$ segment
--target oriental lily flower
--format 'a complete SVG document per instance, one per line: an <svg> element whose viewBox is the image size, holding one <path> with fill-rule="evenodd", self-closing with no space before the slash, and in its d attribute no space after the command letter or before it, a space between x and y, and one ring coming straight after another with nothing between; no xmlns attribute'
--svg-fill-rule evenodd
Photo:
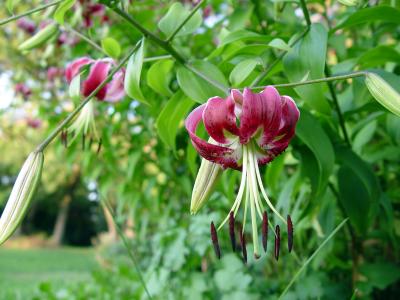
<svg viewBox="0 0 400 300"><path fill-rule="evenodd" d="M262 92L257 94L246 88L242 94L237 90L232 90L230 95L225 99L218 97L211 98L204 104L193 110L186 119L185 125L194 146L198 153L205 159L213 163L220 165L223 169L230 168L242 171L241 181L237 196L228 215L219 227L219 230L229 219L229 231L232 242L232 246L235 250L235 235L234 230L235 218L242 202L244 202L244 212L243 229L240 234L244 259L248 259L245 244L244 229L248 207L250 210L254 255L257 259L260 255L258 236L257 214L262 221L262 242L265 252L267 244L268 226L273 226L268 221L267 213L264 211L262 197L270 209L288 228L288 242L289 252L292 248L293 225L289 215L286 221L276 209L268 197L262 182L259 166L267 164L286 149L295 132L295 127L299 117L299 111L293 99L287 96L281 96L273 86L267 86ZM209 143L196 135L196 129L202 120L206 130L210 136ZM275 258L279 258L280 232L279 225L275 227ZM218 257L220 253L214 223L211 223L211 230L212 240Z"/></svg>
<svg viewBox="0 0 400 300"><path fill-rule="evenodd" d="M67 81L70 85L70 93L71 97L81 99L82 97L87 97L92 94L107 77L111 69L114 64L113 60L108 58L104 59L94 60L88 57L84 57L78 59L66 66L65 75ZM110 82L109 82L97 92L95 96L98 101L105 101L113 103L120 101L125 96L124 87L124 82L125 70L121 69L113 76ZM81 132L83 132L83 140L88 133L89 129L93 131L95 139L98 139L94 121L94 105L93 101L89 101L82 109L79 115L73 124L68 128L77 133L75 136ZM89 75L83 80L81 80L85 73ZM63 134L62 139L66 138L65 133Z"/></svg>

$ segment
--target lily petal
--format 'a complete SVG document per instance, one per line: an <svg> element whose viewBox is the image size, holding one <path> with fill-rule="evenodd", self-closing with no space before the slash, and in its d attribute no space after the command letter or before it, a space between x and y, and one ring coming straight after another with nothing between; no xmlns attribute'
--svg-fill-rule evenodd
<svg viewBox="0 0 400 300"><path fill-rule="evenodd" d="M248 143L251 138L255 135L260 128L262 128L261 140L258 142L261 146L266 144L275 136L277 131L279 130L281 114L281 97L276 89L272 86L268 86L260 93L256 94L251 92L251 90L246 88L243 94L243 103L242 114L240 120L240 142L244 144Z"/></svg>
<svg viewBox="0 0 400 300"><path fill-rule="evenodd" d="M225 99L218 97L213 97L207 101L205 108L203 112L203 119L205 127L210 136L217 142L222 144L226 144L230 142L228 137L226 136L226 132L228 132L235 135L239 135L239 131L236 122L236 117L234 112L235 108L235 103L231 97Z"/></svg>
<svg viewBox="0 0 400 300"><path fill-rule="evenodd" d="M84 58L80 58L67 65L65 72L65 75L68 83L70 83L75 76L79 73L81 68L84 66L93 62L93 60L87 57L82 57Z"/></svg>
<svg viewBox="0 0 400 300"><path fill-rule="evenodd" d="M112 80L107 86L107 91L104 100L108 102L113 102L111 103L117 102L123 98L125 96L124 85L125 70L121 69L121 70L117 72L114 76Z"/></svg>
<svg viewBox="0 0 400 300"><path fill-rule="evenodd" d="M227 147L212 144L207 142L200 138L196 134L196 130L198 125L202 119L203 114L207 104L203 104L192 111L187 118L185 122L185 126L190 136L193 145L199 154L204 158L208 160L219 164L226 168L231 167L229 168L239 169L241 168L237 162L242 155L236 152L239 152Z"/></svg>
<svg viewBox="0 0 400 300"><path fill-rule="evenodd" d="M83 95L86 97L90 95L106 78L108 73L111 66L112 65L108 62L101 61L99 60L94 63L87 78L83 83ZM96 95L96 97L100 100L104 100L106 94L107 88L107 86L104 86Z"/></svg>

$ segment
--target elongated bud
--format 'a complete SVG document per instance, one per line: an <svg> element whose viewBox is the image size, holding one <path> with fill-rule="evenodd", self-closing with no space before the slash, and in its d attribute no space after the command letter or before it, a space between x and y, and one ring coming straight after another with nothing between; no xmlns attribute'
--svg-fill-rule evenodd
<svg viewBox="0 0 400 300"><path fill-rule="evenodd" d="M288 239L288 248L289 254L292 250L293 246L293 226L292 221L290 215L287 215L287 221Z"/></svg>
<svg viewBox="0 0 400 300"><path fill-rule="evenodd" d="M18 49L22 51L26 51L31 50L38 47L42 45L46 42L51 38L56 35L58 31L58 27L57 25L53 23L48 25L33 36L21 44L18 48Z"/></svg>
<svg viewBox="0 0 400 300"><path fill-rule="evenodd" d="M267 212L264 212L263 214L262 231L262 240L263 248L265 252L267 251L267 247L268 233L268 217Z"/></svg>
<svg viewBox="0 0 400 300"><path fill-rule="evenodd" d="M14 185L9 198L0 219L0 245L4 243L14 232L22 221L22 220L26 213L29 205L41 178L41 173L43 165L44 157L42 152L32 152L26 160L21 169Z"/></svg>
<svg viewBox="0 0 400 300"><path fill-rule="evenodd" d="M349 6L355 6L359 4L359 0L339 0L337 1L344 5Z"/></svg>
<svg viewBox="0 0 400 300"><path fill-rule="evenodd" d="M381 77L377 74L368 72L366 76L365 82L368 89L373 97L383 106L395 115L400 116L400 94Z"/></svg>
<svg viewBox="0 0 400 300"><path fill-rule="evenodd" d="M243 260L246 265L247 262L247 254L246 241L244 233L242 229L243 228L240 228L240 232L239 233L241 246L242 250Z"/></svg>
<svg viewBox="0 0 400 300"><path fill-rule="evenodd" d="M280 247L280 229L279 225L276 225L275 234L275 258L278 262L279 257Z"/></svg>
<svg viewBox="0 0 400 300"><path fill-rule="evenodd" d="M214 248L214 251L218 259L220 259L221 255L218 239L218 238L215 226L213 222L212 221L210 227L212 243Z"/></svg>
<svg viewBox="0 0 400 300"><path fill-rule="evenodd" d="M192 194L190 210L191 214L195 214L205 203L208 199L215 186L216 183L219 177L222 172L222 168L217 164L211 162L205 159L202 159L200 167L194 185Z"/></svg>
<svg viewBox="0 0 400 300"><path fill-rule="evenodd" d="M231 211L229 217L229 233L231 241L232 246L232 250L235 252L236 247L235 230L234 228L235 224L234 214L233 211Z"/></svg>

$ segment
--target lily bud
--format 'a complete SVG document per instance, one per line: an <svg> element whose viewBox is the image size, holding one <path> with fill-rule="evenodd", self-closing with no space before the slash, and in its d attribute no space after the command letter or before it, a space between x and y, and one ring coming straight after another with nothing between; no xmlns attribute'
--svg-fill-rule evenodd
<svg viewBox="0 0 400 300"><path fill-rule="evenodd" d="M219 178L222 171L222 167L215 163L209 161L205 159L202 159L200 167L194 185L192 194L190 210L191 214L195 214L203 205L208 199L215 186L215 184Z"/></svg>
<svg viewBox="0 0 400 300"><path fill-rule="evenodd" d="M344 5L349 6L355 6L359 4L359 0L339 0L337 1Z"/></svg>
<svg viewBox="0 0 400 300"><path fill-rule="evenodd" d="M58 33L58 27L55 23L47 25L45 28L42 29L33 36L21 44L18 48L18 49L22 51L26 51L31 50L40 46L46 42Z"/></svg>
<svg viewBox="0 0 400 300"><path fill-rule="evenodd" d="M400 94L381 77L377 74L368 72L366 76L365 82L368 89L373 97L383 106L394 114L400 117Z"/></svg>
<svg viewBox="0 0 400 300"><path fill-rule="evenodd" d="M41 174L44 158L43 152L32 152L26 160L20 171L4 210L0 219L0 245L4 243L14 232L20 224L27 211L27 209L30 203L41 178Z"/></svg>

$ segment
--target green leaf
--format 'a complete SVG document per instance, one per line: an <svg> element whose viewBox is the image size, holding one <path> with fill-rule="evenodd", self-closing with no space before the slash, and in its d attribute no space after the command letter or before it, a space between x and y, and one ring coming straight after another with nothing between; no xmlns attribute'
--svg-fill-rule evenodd
<svg viewBox="0 0 400 300"><path fill-rule="evenodd" d="M165 16L159 21L158 26L161 31L168 37L172 35L174 32L186 18L190 14L190 10L184 7L181 3L177 2L172 5ZM194 32L201 25L202 21L202 17L200 11L197 11L183 27L179 31L175 36L181 36L190 34Z"/></svg>
<svg viewBox="0 0 400 300"><path fill-rule="evenodd" d="M232 71L229 78L230 81L234 87L237 87L246 79L259 63L260 62L256 59L246 59L237 64Z"/></svg>
<svg viewBox="0 0 400 300"><path fill-rule="evenodd" d="M143 95L140 88L140 81L142 66L143 66L144 48L145 40L143 39L139 48L130 58L128 62L125 76L124 85L125 91L128 96L139 101L143 103L148 104Z"/></svg>
<svg viewBox="0 0 400 300"><path fill-rule="evenodd" d="M390 23L396 23L400 24L400 10L396 8L388 6L373 6L375 7L370 7L359 10L353 14L349 16L346 20L333 29L332 30L333 32L343 28L347 28L359 25L366 23L377 21L382 21Z"/></svg>
<svg viewBox="0 0 400 300"><path fill-rule="evenodd" d="M360 271L363 275L367 277L367 284L371 286L382 290L395 282L400 279L400 268L391 262L382 262L376 263L365 264L360 267Z"/></svg>
<svg viewBox="0 0 400 300"><path fill-rule="evenodd" d="M161 112L157 120L156 124L159 136L168 147L175 151L176 145L175 141L177 132L180 125L190 109L194 104L193 100L189 99L180 92L173 95Z"/></svg>
<svg viewBox="0 0 400 300"><path fill-rule="evenodd" d="M310 28L309 32L305 35L303 39L296 44L284 57L283 62L285 72L288 77L290 82L296 82L300 81L309 73L308 79L315 79L324 77L325 62L327 46L327 33L324 27L320 24L313 24ZM329 115L331 114L330 107L324 94L325 83L320 84L306 85L295 88L295 90L304 101L314 109L321 113Z"/></svg>
<svg viewBox="0 0 400 300"><path fill-rule="evenodd" d="M286 42L281 39L277 38L274 39L268 43L269 46L280 50L289 51L291 50L291 48Z"/></svg>
<svg viewBox="0 0 400 300"><path fill-rule="evenodd" d="M199 103L203 103L207 101L210 97L218 96L225 97L225 93L219 88L204 79L197 74L194 73L183 66L178 66L177 71L177 77L178 83L181 88L186 95L195 101ZM195 61L192 65L195 69L211 80L218 83L225 87L229 86L223 74L217 67L210 63L205 61Z"/></svg>
<svg viewBox="0 0 400 300"><path fill-rule="evenodd" d="M7 0L6 3L7 10L8 10L10 14L14 14L13 13L14 6L20 2L20 0Z"/></svg>
<svg viewBox="0 0 400 300"><path fill-rule="evenodd" d="M393 48L388 46L379 46L369 50L363 54L359 57L357 62L364 68L374 67L382 65L386 63L387 62L394 62L396 63L400 61L400 53Z"/></svg>
<svg viewBox="0 0 400 300"><path fill-rule="evenodd" d="M166 96L171 96L172 92L169 87L172 75L171 72L174 62L170 60L160 60L151 66L147 73L147 82L150 87L155 91L160 94Z"/></svg>
<svg viewBox="0 0 400 300"><path fill-rule="evenodd" d="M108 37L101 41L101 44L104 51L111 57L116 59L120 56L121 52L121 48L119 44L114 38Z"/></svg>
<svg viewBox="0 0 400 300"><path fill-rule="evenodd" d="M338 173L339 199L350 219L350 221L359 233L365 233L373 222L376 215L381 192L378 181L370 166L349 149L344 147L338 147L336 151L338 162L341 166Z"/></svg>
<svg viewBox="0 0 400 300"><path fill-rule="evenodd" d="M322 193L325 189L334 166L335 156L332 144L329 138L321 126L319 121L308 112L302 109L299 121L296 128L296 135L311 151L314 157L317 173L313 174L308 174L310 178L314 195L322 195ZM310 157L308 155L309 161L312 161ZM307 168L307 165L303 165Z"/></svg>
<svg viewBox="0 0 400 300"><path fill-rule="evenodd" d="M239 30L227 33L221 40L219 47L238 41L249 41L268 42L272 39L268 36L262 35L251 31L240 29L242 30Z"/></svg>
<svg viewBox="0 0 400 300"><path fill-rule="evenodd" d="M377 123L376 120L374 120L360 130L355 137L353 143L353 151L359 154L362 153L362 149L372 138L375 132L377 127Z"/></svg>
<svg viewBox="0 0 400 300"><path fill-rule="evenodd" d="M76 0L65 0L59 4L55 12L53 17L56 22L62 25L64 24L64 17L67 11L71 9L74 4L75 4Z"/></svg>

